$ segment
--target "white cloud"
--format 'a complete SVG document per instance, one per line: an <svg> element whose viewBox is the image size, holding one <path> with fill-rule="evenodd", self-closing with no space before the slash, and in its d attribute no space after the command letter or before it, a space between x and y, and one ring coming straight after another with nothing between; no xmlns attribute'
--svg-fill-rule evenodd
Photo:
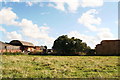
<svg viewBox="0 0 120 80"><path fill-rule="evenodd" d="M97 25L101 24L101 19L99 17L95 17L95 14L99 13L94 9L90 9L90 10L82 14L82 15L78 20L78 22L82 24L92 31L96 31L97 29L95 25Z"/></svg>
<svg viewBox="0 0 120 80"><path fill-rule="evenodd" d="M99 28L98 30L97 37L101 40L106 40L115 39L113 36L113 35L110 30L109 28Z"/></svg>
<svg viewBox="0 0 120 80"><path fill-rule="evenodd" d="M95 36L93 36L89 37L89 36L78 33L78 34L81 39L82 37L84 41L85 41L89 44L91 44L92 48L94 44L94 46L99 43L100 43L100 41L104 40L108 40L115 39L112 33L109 28L101 28L103 27L98 28L98 27L94 25L100 25L101 23L101 18L99 17L95 17L95 14L99 14L97 13L99 12L94 9L91 9L85 13L81 14L83 15L78 19L78 22L82 24L90 30L90 31L95 32ZM84 36L86 38L83 38ZM92 42L93 40L93 44Z"/></svg>
<svg viewBox="0 0 120 80"><path fill-rule="evenodd" d="M72 31L68 33L68 36L71 37L75 37L80 39L84 41L82 42L86 42L88 45L89 46L92 48L96 47L95 46L99 41L93 36L87 36L89 35L82 34L77 31Z"/></svg>
<svg viewBox="0 0 120 80"><path fill-rule="evenodd" d="M5 37L2 37L8 40L12 40L14 39L17 40L15 39L22 40L22 35L16 32L17 31L7 32L1 25L0 27L0 31L2 31L5 35Z"/></svg>
<svg viewBox="0 0 120 80"><path fill-rule="evenodd" d="M68 36L71 37L75 37L80 39L84 41L82 42L86 42L88 45L89 46L92 48L96 48L94 47L101 42L103 40L114 40L115 38L114 39L113 35L108 28L102 28L98 31L99 32L94 35L96 36L91 36L79 33L78 31L72 31L68 33Z"/></svg>
<svg viewBox="0 0 120 80"><path fill-rule="evenodd" d="M68 6L68 11L71 12L76 12L79 7L80 7L80 3L79 0L65 0L65 2Z"/></svg>
<svg viewBox="0 0 120 80"><path fill-rule="evenodd" d="M17 15L12 11L12 8L4 8L0 10L0 24L13 25L17 25L18 23L14 20L18 19Z"/></svg>
<svg viewBox="0 0 120 80"><path fill-rule="evenodd" d="M32 6L34 4L32 2L28 1L26 2L27 6Z"/></svg>
<svg viewBox="0 0 120 80"><path fill-rule="evenodd" d="M20 0L11 0L11 2L20 2Z"/></svg>
<svg viewBox="0 0 120 80"><path fill-rule="evenodd" d="M48 33L49 35L49 31L47 31L51 28L44 26L39 27L36 23L35 25L32 21L26 19L22 19L21 23L18 25L21 26L22 30L22 32L24 35L33 39L37 39L42 40L45 42L42 44L47 45L48 45L52 46L54 39L54 38L49 36Z"/></svg>
<svg viewBox="0 0 120 80"><path fill-rule="evenodd" d="M29 20L25 19L22 19L21 23L19 25L21 26L23 34L30 37L35 38L47 38L49 36L45 33L45 29L47 29L43 27L39 27L37 24L33 24L33 22ZM31 35L31 33L32 33L32 34Z"/></svg>
<svg viewBox="0 0 120 80"><path fill-rule="evenodd" d="M40 8L41 7L45 6L41 4L43 3L39 3L43 1L33 1L27 0L29 1L25 1L26 5L27 6L31 6L39 4ZM23 2L24 2L24 1L23 0Z"/></svg>
<svg viewBox="0 0 120 80"><path fill-rule="evenodd" d="M5 2L20 2L22 0L0 0L0 2L4 1Z"/></svg>
<svg viewBox="0 0 120 80"><path fill-rule="evenodd" d="M76 12L79 7L80 7L80 3L78 2L73 2L75 3L71 2L68 2L69 7L68 8L69 11L72 12Z"/></svg>
<svg viewBox="0 0 120 80"><path fill-rule="evenodd" d="M49 0L50 2L54 2L54 4L51 4L51 3L48 6L58 9L58 10L61 10L61 11L76 12L78 10L79 7L99 7L103 5L103 0ZM66 9L65 4L68 6ZM55 5L54 5L55 4Z"/></svg>
<svg viewBox="0 0 120 80"><path fill-rule="evenodd" d="M103 0L44 0L46 1L42 0L38 0L40 1L36 0L34 1L26 1L27 6L31 6L36 3L43 2L51 2L47 5L50 7L52 7L62 11L69 12L73 12L73 13L77 11L79 7L98 7L103 5ZM22 0L9 0L12 2L22 2ZM39 7L43 7L45 5L40 3L39 5L41 6ZM52 1L54 4L51 4ZM64 6L67 5L67 7ZM8 0L3 0L6 1Z"/></svg>
<svg viewBox="0 0 120 80"><path fill-rule="evenodd" d="M48 6L51 7L55 8L62 11L68 12L72 12L73 13L77 11L79 7L99 7L103 5L103 0L51 0L43 1L45 0L40 0L40 2L49 2ZM40 3L40 7L43 7L44 5ZM31 6L31 2L30 2L28 3L26 4L30 4ZM35 2L34 0L33 2ZM37 1L36 0L36 2L37 2ZM51 2L52 2L52 3L51 4Z"/></svg>
<svg viewBox="0 0 120 80"><path fill-rule="evenodd" d="M77 12L75 11L79 8L77 7L80 7L80 3L79 0L60 0L62 1L56 0L51 0L49 1L54 3L55 4L49 3L48 6L51 7L52 7L62 11L64 11L67 12L65 11L72 12ZM69 6L66 8L65 5Z"/></svg>
<svg viewBox="0 0 120 80"><path fill-rule="evenodd" d="M22 35L17 33L16 31L11 31L13 32L6 32L6 38L9 40L22 40Z"/></svg>
<svg viewBox="0 0 120 80"><path fill-rule="evenodd" d="M103 0L82 0L82 5L81 3L82 7L96 7L104 5L103 4Z"/></svg>
<svg viewBox="0 0 120 80"><path fill-rule="evenodd" d="M45 31L51 29L48 27L42 26L38 28L43 32L47 32Z"/></svg>
<svg viewBox="0 0 120 80"><path fill-rule="evenodd" d="M81 14L83 15L78 19L78 22L82 24L88 28L88 29L92 31L96 31L97 32L97 36L100 40L105 39L113 39L113 35L110 30L109 28L99 28L96 26L94 25L100 25L101 23L101 18L99 17L95 17L95 14L99 14L97 13L99 12L94 9L91 9L85 13Z"/></svg>
<svg viewBox="0 0 120 80"><path fill-rule="evenodd" d="M50 3L46 6L51 7L52 7L62 11L65 11L64 3L62 2L58 2L54 4Z"/></svg>
<svg viewBox="0 0 120 80"><path fill-rule="evenodd" d="M8 32L3 28L1 26L0 29L2 32L5 32L7 39L11 39L9 40L13 39L17 39L21 40L22 38L22 34L24 37L28 37L32 39L42 40L44 42L40 44L52 46L54 40L55 40L54 38L49 36L49 30L50 28L45 24L42 26L38 26L38 25L33 23L31 20L23 19L19 22L15 20L19 18L17 17L16 13L13 12L11 8L3 8L0 12L1 16L0 14L0 18L2 19L2 23L1 21L0 24L13 25L20 27L21 31L21 34L18 34L16 31Z"/></svg>
<svg viewBox="0 0 120 80"><path fill-rule="evenodd" d="M6 31L1 25L0 27L0 31L5 33Z"/></svg>

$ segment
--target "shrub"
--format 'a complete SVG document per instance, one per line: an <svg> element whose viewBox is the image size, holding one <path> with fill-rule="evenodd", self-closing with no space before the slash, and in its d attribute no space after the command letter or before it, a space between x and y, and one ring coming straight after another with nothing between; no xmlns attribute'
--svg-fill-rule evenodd
<svg viewBox="0 0 120 80"><path fill-rule="evenodd" d="M95 49L90 49L86 52L87 54L85 55L92 56L97 55L95 53Z"/></svg>

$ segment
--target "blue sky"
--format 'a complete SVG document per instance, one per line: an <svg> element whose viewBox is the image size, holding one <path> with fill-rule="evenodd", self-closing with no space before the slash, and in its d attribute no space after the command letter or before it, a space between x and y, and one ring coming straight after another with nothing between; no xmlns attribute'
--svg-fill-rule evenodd
<svg viewBox="0 0 120 80"><path fill-rule="evenodd" d="M102 2L102 3L98 1L99 2L95 4L89 3L85 3L79 4L75 2L72 3L72 4L68 2L12 2L2 3L2 8L0 8L0 18L2 18L2 22L0 22L0 37L1 37L0 41L7 42L11 41L9 40L17 39L34 43L34 45L47 45L49 49L50 48L51 48L55 39L60 36L64 34L64 35L68 35L70 37L74 37L79 38L83 40L83 42L85 42L92 48L94 48L96 44L100 43L101 40L117 39L118 37L118 27L117 23L118 19L118 3L116 2Z"/></svg>

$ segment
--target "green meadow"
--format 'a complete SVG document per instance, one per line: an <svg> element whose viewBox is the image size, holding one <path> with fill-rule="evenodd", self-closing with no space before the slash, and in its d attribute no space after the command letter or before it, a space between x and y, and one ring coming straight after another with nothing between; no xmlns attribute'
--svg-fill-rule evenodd
<svg viewBox="0 0 120 80"><path fill-rule="evenodd" d="M119 77L118 73L118 69L120 69L120 63L118 63L118 56L42 56L24 55L3 55L2 58L2 67L1 65L2 73L2 77L5 78L117 78Z"/></svg>

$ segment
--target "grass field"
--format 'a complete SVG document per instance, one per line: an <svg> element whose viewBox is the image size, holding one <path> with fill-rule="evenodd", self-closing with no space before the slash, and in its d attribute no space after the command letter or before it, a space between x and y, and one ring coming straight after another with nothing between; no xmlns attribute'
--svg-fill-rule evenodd
<svg viewBox="0 0 120 80"><path fill-rule="evenodd" d="M116 56L42 56L24 55L3 55L2 58L2 77L7 78L118 78L118 67L120 70L120 63L118 63L118 57Z"/></svg>

